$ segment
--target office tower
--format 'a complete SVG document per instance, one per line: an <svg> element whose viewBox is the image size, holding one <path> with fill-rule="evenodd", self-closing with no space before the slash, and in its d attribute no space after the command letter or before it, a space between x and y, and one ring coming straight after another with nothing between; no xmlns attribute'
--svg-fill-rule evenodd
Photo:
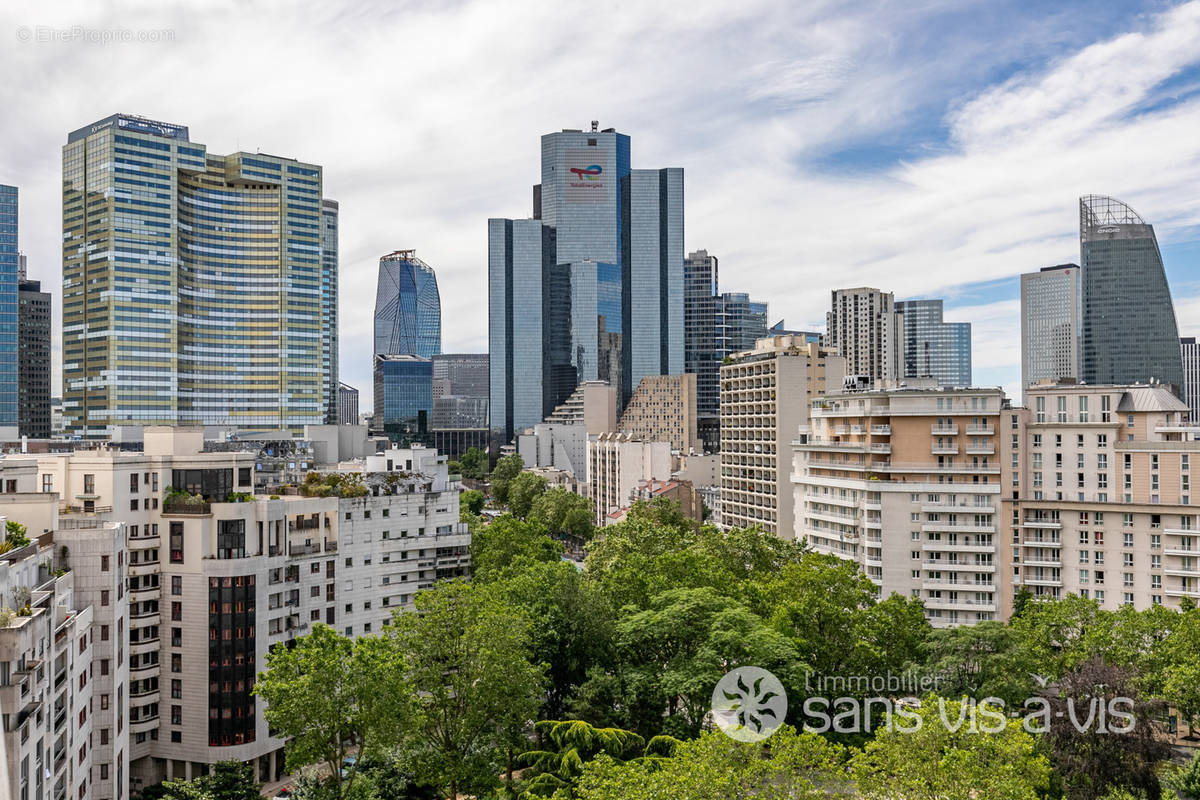
<svg viewBox="0 0 1200 800"><path fill-rule="evenodd" d="M807 331L795 329L790 329L785 326L785 322L782 318L768 329L768 335L772 336L781 335L790 335L800 337L805 341L810 342L820 342L822 334L815 331Z"/></svg>
<svg viewBox="0 0 1200 800"><path fill-rule="evenodd" d="M898 356L902 361L902 378L935 378L941 386L956 387L971 387L971 324L962 322L947 323L943 321L943 300L914 300L895 302L894 307L899 319L896 329L902 332Z"/></svg>
<svg viewBox="0 0 1200 800"><path fill-rule="evenodd" d="M416 257L414 250L398 250L381 258L379 263L374 322L374 355L415 355L427 359L441 352L441 305L436 276L433 269Z"/></svg>
<svg viewBox="0 0 1200 800"><path fill-rule="evenodd" d="M189 140L187 127L117 114L70 133L63 149L63 362L64 422L68 434L103 439L121 425L223 424L255 429L292 429L324 422L326 407L321 310L322 234L322 167L262 153L210 154L202 144Z"/></svg>
<svg viewBox="0 0 1200 800"><path fill-rule="evenodd" d="M1038 381L1080 377L1079 364L1079 331L1081 310L1080 267L1074 264L1061 264L1021 275L1021 309L1022 385L1023 389Z"/></svg>
<svg viewBox="0 0 1200 800"><path fill-rule="evenodd" d="M1197 344L1195 337L1181 337L1180 342L1184 380L1182 398L1189 406L1189 421L1200 424L1200 348Z"/></svg>
<svg viewBox="0 0 1200 800"><path fill-rule="evenodd" d="M821 553L829 553L860 564L883 598L896 593L922 599L930 623L942 627L1006 617L1010 610L1002 603L1000 586L1007 578L1001 564L1007 544L998 500L1008 484L1001 473L1005 460L995 439L1009 436L997 428L1006 401L1001 390L887 388L867 391L835 391L813 404L809 430L800 434L794 448L795 535Z"/></svg>
<svg viewBox="0 0 1200 800"><path fill-rule="evenodd" d="M719 346L722 357L745 351L754 349L757 340L768 336L767 317L767 303L752 302L746 293L723 293L720 297L720 339Z"/></svg>
<svg viewBox="0 0 1200 800"><path fill-rule="evenodd" d="M338 394L338 401L337 424L346 425L359 425L359 391L355 388L344 383L339 383Z"/></svg>
<svg viewBox="0 0 1200 800"><path fill-rule="evenodd" d="M1080 198L1080 238L1083 303L1080 366L1084 382L1091 384L1165 383L1179 391L1184 381L1173 305L1153 227L1128 206L1112 197L1090 195Z"/></svg>
<svg viewBox="0 0 1200 800"><path fill-rule="evenodd" d="M338 284L338 201L323 199L321 213L321 318L322 370L326 402L325 424L337 424L339 403L338 354Z"/></svg>
<svg viewBox="0 0 1200 800"><path fill-rule="evenodd" d="M592 131L566 130L541 137L541 182L534 190L533 220L489 220L489 311L493 432L508 441L514 432L537 423L582 381L607 380L618 388L617 403L623 405L644 375L678 374L683 371L683 170L631 170L629 137L593 124Z"/></svg>
<svg viewBox="0 0 1200 800"><path fill-rule="evenodd" d="M721 436L720 459L721 489L721 525L726 528L754 526L787 539L793 536L793 495L791 487L791 444L809 419L809 410L813 400L842 385L846 372L845 359L799 338L783 336L759 340L754 350L734 355L721 369Z"/></svg>
<svg viewBox="0 0 1200 800"><path fill-rule="evenodd" d="M18 188L0 184L0 426L15 428L18 424L18 279L20 258L18 248Z"/></svg>
<svg viewBox="0 0 1200 800"><path fill-rule="evenodd" d="M1093 599L1104 609L1115 610L1127 604L1142 610L1158 605L1176 609L1185 598L1200 602L1200 540L1191 467L1200 468L1200 429L1187 423L1189 408L1165 386L1064 384L1026 386L1027 408L1009 412L1019 426L1021 493L1006 501L1003 516L1015 520L1019 529L1019 557L1012 566L1012 592L1024 587L1038 597L1060 598L1073 593Z"/></svg>
<svg viewBox="0 0 1200 800"><path fill-rule="evenodd" d="M643 379L625 407L616 430L649 441L665 441L670 443L673 450L684 453L702 448L697 433L696 404L696 376L689 374L662 376L648 376Z"/></svg>
<svg viewBox="0 0 1200 800"><path fill-rule="evenodd" d="M18 300L18 422L20 435L40 439L51 438L51 293L41 291L40 281L28 280L26 276L24 256L21 255Z"/></svg>
<svg viewBox="0 0 1200 800"><path fill-rule="evenodd" d="M429 418L433 409L432 388L432 362L428 359L413 355L376 355L374 363L374 406L375 424L389 433L425 433L429 428Z"/></svg>
<svg viewBox="0 0 1200 800"><path fill-rule="evenodd" d="M828 348L836 348L846 361L847 376L864 377L872 381L899 377L902 366L899 319L894 307L894 297L892 293L871 288L835 289L831 294L831 311L827 313L827 329L822 344Z"/></svg>
<svg viewBox="0 0 1200 800"><path fill-rule="evenodd" d="M697 433L711 449L717 445L719 426L719 367L724 354L720 349L718 278L719 260L703 249L689 254L684 262L684 290L685 372L696 375Z"/></svg>
<svg viewBox="0 0 1200 800"><path fill-rule="evenodd" d="M432 373L433 411L431 425L432 429L486 429L488 424L489 383L488 376L489 366L488 355L484 354L436 354L432 360Z"/></svg>

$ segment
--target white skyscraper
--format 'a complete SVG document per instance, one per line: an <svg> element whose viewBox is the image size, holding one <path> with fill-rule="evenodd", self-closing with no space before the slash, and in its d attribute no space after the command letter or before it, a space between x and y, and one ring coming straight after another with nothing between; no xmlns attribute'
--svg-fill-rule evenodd
<svg viewBox="0 0 1200 800"><path fill-rule="evenodd" d="M1077 264L1064 264L1021 275L1021 316L1022 388L1042 379L1079 378L1079 337L1081 308L1080 269Z"/></svg>
<svg viewBox="0 0 1200 800"><path fill-rule="evenodd" d="M868 377L872 380L891 379L902 375L903 355L901 317L896 311L893 293L871 288L836 289L832 292L831 311L827 313L827 329L822 345L828 348L835 348L846 361L846 376Z"/></svg>
<svg viewBox="0 0 1200 800"><path fill-rule="evenodd" d="M1189 406L1189 415L1191 423L1200 422L1200 348L1195 337L1181 337L1180 342L1183 367L1184 383L1182 387L1183 399Z"/></svg>

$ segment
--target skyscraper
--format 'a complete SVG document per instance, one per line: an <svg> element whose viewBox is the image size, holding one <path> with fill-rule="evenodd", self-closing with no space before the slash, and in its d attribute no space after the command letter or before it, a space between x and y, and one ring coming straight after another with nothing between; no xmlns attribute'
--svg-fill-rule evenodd
<svg viewBox="0 0 1200 800"><path fill-rule="evenodd" d="M1127 205L1111 197L1090 195L1080 198L1080 235L1083 309L1080 364L1083 380L1090 384L1126 384L1156 382L1173 385L1178 392L1184 381L1175 313L1153 227Z"/></svg>
<svg viewBox="0 0 1200 800"><path fill-rule="evenodd" d="M432 268L416 257L414 250L398 250L381 258L379 264L375 311L375 355L415 355L428 359L441 352L441 305L436 276Z"/></svg>
<svg viewBox="0 0 1200 800"><path fill-rule="evenodd" d="M901 333L901 348L898 354L901 358L901 377L923 378L928 377L937 379L939 385L951 387L971 387L971 324L963 322L943 322L943 299L928 299L895 302L895 310L899 318L897 328Z"/></svg>
<svg viewBox="0 0 1200 800"><path fill-rule="evenodd" d="M18 280L19 264L18 241L18 188L13 186L0 185L0 426L18 426Z"/></svg>
<svg viewBox="0 0 1200 800"><path fill-rule="evenodd" d="M359 392L356 388L344 383L339 383L338 394L338 409L337 424L346 425L359 425Z"/></svg>
<svg viewBox="0 0 1200 800"><path fill-rule="evenodd" d="M718 258L702 249L688 255L684 262L685 372L696 375L697 428L699 437L711 448L719 444L719 410L720 402L719 369L723 356L719 319L720 299L718 293Z"/></svg>
<svg viewBox="0 0 1200 800"><path fill-rule="evenodd" d="M428 430L429 420L433 405L432 394L432 364L430 360L416 355L405 354L401 355L376 355L374 362L374 405L375 425L389 433L403 434L422 433Z"/></svg>
<svg viewBox="0 0 1200 800"><path fill-rule="evenodd" d="M1192 423L1200 422L1200 346L1195 337L1182 337L1180 341L1184 380L1182 388L1182 399L1189 405L1189 418Z"/></svg>
<svg viewBox="0 0 1200 800"><path fill-rule="evenodd" d="M750 300L746 293L721 293L719 300L720 349L722 358L736 353L755 349L757 340L768 337L767 312L767 304Z"/></svg>
<svg viewBox="0 0 1200 800"><path fill-rule="evenodd" d="M255 429L296 429L325 420L327 399L322 350L322 167L262 153L209 154L203 145L189 140L187 127L118 113L71 133L63 150L63 366L64 422L68 434L105 438L119 425L232 424Z"/></svg>
<svg viewBox="0 0 1200 800"><path fill-rule="evenodd" d="M51 437L51 293L41 291L40 281L26 279L25 255L20 258L19 277L18 343L18 422L20 435L44 439Z"/></svg>
<svg viewBox="0 0 1200 800"><path fill-rule="evenodd" d="M496 435L510 441L514 431L538 423L583 380L608 380L618 388L618 403L623 406L642 376L683 372L683 169L631 170L629 137L593 123L591 131L566 130L541 137L541 183L534 187L533 220L489 220L489 298L491 426Z"/></svg>
<svg viewBox="0 0 1200 800"><path fill-rule="evenodd" d="M322 365L325 399L325 424L335 424L339 423L338 332L338 201L323 199L322 205L321 246L322 250L321 271L321 323Z"/></svg>
<svg viewBox="0 0 1200 800"><path fill-rule="evenodd" d="M1044 379L1079 378L1079 331L1081 307L1080 268L1075 264L1061 264L1021 275L1021 305L1022 387L1023 391L1031 384Z"/></svg>
<svg viewBox="0 0 1200 800"><path fill-rule="evenodd" d="M831 311L827 313L827 327L822 346L836 349L846 362L846 376L865 377L873 381L898 377L903 367L900 322L895 310L894 297L892 293L866 287L834 290L831 294Z"/></svg>
<svg viewBox="0 0 1200 800"><path fill-rule="evenodd" d="M488 424L489 378L489 362L487 353L479 354L445 354L435 355L432 360L433 400L432 429L486 429Z"/></svg>

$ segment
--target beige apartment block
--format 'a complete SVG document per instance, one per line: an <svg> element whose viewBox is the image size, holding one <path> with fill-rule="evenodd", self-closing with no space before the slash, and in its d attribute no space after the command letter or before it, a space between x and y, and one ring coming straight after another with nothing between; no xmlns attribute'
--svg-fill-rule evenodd
<svg viewBox="0 0 1200 800"><path fill-rule="evenodd" d="M695 374L644 376L626 406L616 429L647 440L670 442L673 449L681 453L704 449L697 434L696 378Z"/></svg>
<svg viewBox="0 0 1200 800"><path fill-rule="evenodd" d="M949 626L1005 617L1000 590L1003 577L999 555L1003 476L1002 449L997 446L998 425L1007 402L1000 389L915 388L909 380L908 385L885 381L878 390L835 392L813 400L808 428L794 438L791 482L795 508L794 535L817 550L859 563L884 597L897 593L922 599L932 625Z"/></svg>
<svg viewBox="0 0 1200 800"><path fill-rule="evenodd" d="M594 521L597 526L604 526L607 515L630 505L634 491L641 482L652 480L670 480L672 461L670 443L661 441L645 441L626 433L604 433L588 442L589 487L594 510Z"/></svg>
<svg viewBox="0 0 1200 800"><path fill-rule="evenodd" d="M735 354L720 369L720 524L724 529L753 526L784 537L793 536L793 493L791 487L791 444L803 426L808 424L811 401L841 386L846 373L844 359L799 336L784 335L759 339L754 350Z"/></svg>
<svg viewBox="0 0 1200 800"><path fill-rule="evenodd" d="M1025 588L1036 596L1049 597L1078 594L1096 599L1105 609L1127 604L1143 609L1155 604L1176 608L1185 596L1200 602L1200 511L1192 484L1192 466L1200 467L1200 427L1188 424L1188 406L1163 386L1118 386L1044 382L1025 387L1029 407L1019 412L1020 467L1005 507L1014 527L1006 548L1011 559L1010 592Z"/></svg>

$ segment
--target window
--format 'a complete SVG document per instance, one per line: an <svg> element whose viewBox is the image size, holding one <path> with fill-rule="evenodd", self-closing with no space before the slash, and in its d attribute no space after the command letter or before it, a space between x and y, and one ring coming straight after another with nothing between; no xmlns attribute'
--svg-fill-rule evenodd
<svg viewBox="0 0 1200 800"><path fill-rule="evenodd" d="M171 575L171 594L177 596L182 595L182 576L178 575Z"/></svg>
<svg viewBox="0 0 1200 800"><path fill-rule="evenodd" d="M110 568L110 556L106 554L101 556L100 561L100 568L102 572L107 572Z"/></svg>
<svg viewBox="0 0 1200 800"><path fill-rule="evenodd" d="M53 492L53 474L44 474L41 476L42 480L42 492L46 493Z"/></svg>
<svg viewBox="0 0 1200 800"><path fill-rule="evenodd" d="M171 656L171 673L182 673L182 655L178 653L173 653Z"/></svg>
<svg viewBox="0 0 1200 800"><path fill-rule="evenodd" d="M105 607L109 605L110 599L110 590L101 590L100 594L101 596L101 606Z"/></svg>
<svg viewBox="0 0 1200 800"><path fill-rule="evenodd" d="M84 494L89 495L95 494L95 474L86 474L83 476L84 484Z"/></svg>
<svg viewBox="0 0 1200 800"><path fill-rule="evenodd" d="M181 521L171 521L169 531L169 541L170 563L184 563L184 523Z"/></svg>

